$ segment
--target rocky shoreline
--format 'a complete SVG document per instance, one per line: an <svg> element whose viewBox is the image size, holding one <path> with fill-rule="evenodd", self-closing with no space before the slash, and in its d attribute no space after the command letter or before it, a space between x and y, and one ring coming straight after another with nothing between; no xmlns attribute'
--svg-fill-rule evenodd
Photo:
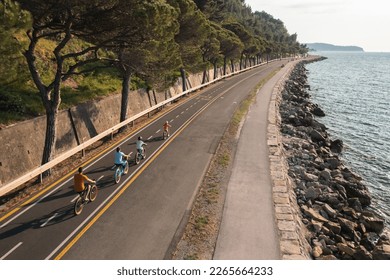
<svg viewBox="0 0 390 280"><path fill-rule="evenodd" d="M305 238L310 246L309 253L313 259L325 260L338 259L369 259L390 259L390 239L389 229L385 227L384 219L368 208L371 202L371 196L361 177L353 172L343 162L340 156L343 149L343 144L341 140L332 140L328 134L325 126L317 120L326 114L319 106L311 102L309 93L310 87L307 82L307 71L304 65L313 61L298 63L285 84L280 105L281 122L280 126L284 153L288 163L288 173L293 182L293 186L302 221L307 230Z"/></svg>

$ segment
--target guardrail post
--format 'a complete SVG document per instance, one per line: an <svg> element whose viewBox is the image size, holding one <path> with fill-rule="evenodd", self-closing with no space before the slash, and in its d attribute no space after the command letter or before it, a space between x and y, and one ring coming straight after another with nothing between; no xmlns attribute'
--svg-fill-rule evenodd
<svg viewBox="0 0 390 280"><path fill-rule="evenodd" d="M86 156L85 155L85 149L83 149L81 150L82 154L82 157Z"/></svg>
<svg viewBox="0 0 390 280"><path fill-rule="evenodd" d="M42 183L43 183L43 173L40 173L39 178L39 182Z"/></svg>
<svg viewBox="0 0 390 280"><path fill-rule="evenodd" d="M112 141L114 137L113 135L113 132L111 132L110 137Z"/></svg>

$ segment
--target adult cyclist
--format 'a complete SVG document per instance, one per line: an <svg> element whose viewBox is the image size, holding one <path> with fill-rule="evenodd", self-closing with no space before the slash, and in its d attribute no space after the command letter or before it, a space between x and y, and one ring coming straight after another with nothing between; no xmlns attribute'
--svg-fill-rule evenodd
<svg viewBox="0 0 390 280"><path fill-rule="evenodd" d="M139 136L137 141L136 142L136 147L138 152L142 155L145 153L143 153L144 149L143 147L144 145L146 146L148 145L144 142L143 141L141 136ZM141 157L144 159L144 156Z"/></svg>
<svg viewBox="0 0 390 280"><path fill-rule="evenodd" d="M116 149L114 162L116 166L117 165L123 166L122 167L122 171L124 167L125 169L126 163L126 161L128 157L129 156L125 154L121 151L120 147L117 147Z"/></svg>
<svg viewBox="0 0 390 280"><path fill-rule="evenodd" d="M79 166L78 173L74 175L74 189L83 199L84 200L88 201L88 195L91 186L88 184L86 187L85 183L86 181L90 183L94 184L97 182L89 178L84 174L83 173L83 168Z"/></svg>

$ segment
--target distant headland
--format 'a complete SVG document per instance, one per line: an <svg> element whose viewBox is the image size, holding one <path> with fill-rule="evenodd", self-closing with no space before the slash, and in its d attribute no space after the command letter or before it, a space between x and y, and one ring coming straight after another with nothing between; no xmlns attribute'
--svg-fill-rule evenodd
<svg viewBox="0 0 390 280"><path fill-rule="evenodd" d="M349 51L364 52L364 49L360 47L356 46L338 46L330 44L324 43L306 43L306 44L310 51Z"/></svg>

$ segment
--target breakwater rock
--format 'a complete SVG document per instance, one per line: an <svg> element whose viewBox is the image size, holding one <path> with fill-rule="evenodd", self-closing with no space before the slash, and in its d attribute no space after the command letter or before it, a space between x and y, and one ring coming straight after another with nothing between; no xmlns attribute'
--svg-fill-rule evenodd
<svg viewBox="0 0 390 280"><path fill-rule="evenodd" d="M368 208L372 199L368 190L361 177L344 164L340 156L343 149L343 142L338 139L332 140L328 134L326 126L320 123L318 119L326 114L319 106L311 102L309 92L310 88L307 82L307 71L305 67L305 61L297 65L286 82L280 106L282 141L289 167L288 173L294 182L294 189L298 206L301 212L303 223L308 231L306 239L311 247L311 257L317 259L390 259L390 248L389 231L385 226L384 219Z"/></svg>

